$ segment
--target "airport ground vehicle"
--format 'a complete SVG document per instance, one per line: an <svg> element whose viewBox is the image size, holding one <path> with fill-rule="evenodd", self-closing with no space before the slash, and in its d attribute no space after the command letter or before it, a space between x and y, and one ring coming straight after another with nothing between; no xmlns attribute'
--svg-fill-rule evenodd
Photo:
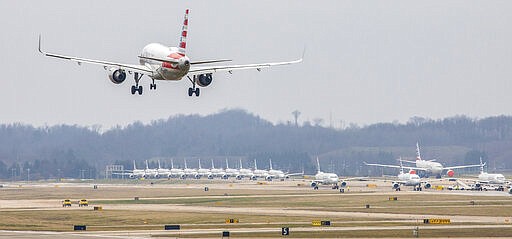
<svg viewBox="0 0 512 239"><path fill-rule="evenodd" d="M62 202L62 206L65 207L71 207L72 204L70 199L66 199Z"/></svg>
<svg viewBox="0 0 512 239"><path fill-rule="evenodd" d="M79 207L88 206L88 201L85 199L80 199L78 203Z"/></svg>

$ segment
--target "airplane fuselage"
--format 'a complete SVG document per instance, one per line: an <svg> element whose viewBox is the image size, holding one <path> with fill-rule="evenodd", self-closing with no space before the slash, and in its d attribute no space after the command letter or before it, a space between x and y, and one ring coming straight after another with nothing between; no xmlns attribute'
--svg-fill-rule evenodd
<svg viewBox="0 0 512 239"><path fill-rule="evenodd" d="M478 179L483 182L487 182L493 184L503 184L506 182L506 178L501 174L491 174L483 172L485 173L479 173Z"/></svg>
<svg viewBox="0 0 512 239"><path fill-rule="evenodd" d="M188 72L190 68L190 59L186 56L179 52L178 48L165 46L161 44L157 43L152 43L145 46L142 51L141 56L146 58L140 58L140 65L149 65L152 69L156 69L157 74L149 77L158 80L162 80L177 81L182 79ZM153 58L164 59L169 58L177 61L177 63L164 62L148 59L147 58Z"/></svg>
<svg viewBox="0 0 512 239"><path fill-rule="evenodd" d="M424 168L427 173L427 174L434 175L441 175L443 171L444 168L443 167L440 163L436 162L429 161L423 160L416 160L416 167L420 168Z"/></svg>

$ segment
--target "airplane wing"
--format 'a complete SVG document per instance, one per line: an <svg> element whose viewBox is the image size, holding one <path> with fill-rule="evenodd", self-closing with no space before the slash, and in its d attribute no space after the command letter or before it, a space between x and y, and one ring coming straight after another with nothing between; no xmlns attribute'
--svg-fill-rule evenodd
<svg viewBox="0 0 512 239"><path fill-rule="evenodd" d="M234 70L255 69L259 71L263 68L268 68L272 66L285 65L293 64L302 62L303 58L301 57L300 59L292 61L280 62L265 63L255 64L235 65L219 66L212 66L192 67L190 68L189 73L196 75L201 74L205 74L219 72L230 72Z"/></svg>
<svg viewBox="0 0 512 239"><path fill-rule="evenodd" d="M481 167L481 165L480 164L477 164L473 165L465 165L459 166L443 167L448 170L451 169L457 169L466 168L477 167Z"/></svg>
<svg viewBox="0 0 512 239"><path fill-rule="evenodd" d="M62 55L53 53L46 52L41 49L41 36L39 36L39 47L38 49L40 53L46 56L56 58L68 60L76 62L80 65L84 63L99 65L105 67L114 67L128 71L136 72L141 74L152 75L156 72L148 66L128 64L112 62L107 61L90 59L71 56Z"/></svg>
<svg viewBox="0 0 512 239"><path fill-rule="evenodd" d="M398 165L393 165L377 164L371 164L364 162L366 164L364 165L371 166L385 167L392 168L396 168L400 169L402 167ZM419 170L426 170L423 168L414 167L408 166L403 166L402 168L408 169Z"/></svg>

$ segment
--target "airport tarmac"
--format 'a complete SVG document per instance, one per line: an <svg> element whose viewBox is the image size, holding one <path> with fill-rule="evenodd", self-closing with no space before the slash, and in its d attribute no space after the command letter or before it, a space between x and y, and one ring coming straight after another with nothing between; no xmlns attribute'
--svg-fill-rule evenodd
<svg viewBox="0 0 512 239"><path fill-rule="evenodd" d="M405 188L399 192L392 190L389 181L351 181L344 194L325 186L316 191L309 187L308 180L299 180L267 182L217 180L213 182L197 181L148 180L143 182L119 181L112 183L46 183L42 182L20 183L1 183L4 187L0 189L0 209L5 221L0 218L0 238L149 238L157 236L161 238L192 237L218 237L222 231L229 230L239 237L272 237L280 232L282 226L289 226L295 235L317 237L338 237L340 233L358 238L368 237L368 233L359 235L360 231L374 231L383 236L396 231L408 236L414 227L428 231L432 237L444 237L434 232L445 231L463 237L468 231L480 230L480 235L490 235L487 231L496 232L495 236L512 235L512 198L507 192L495 192L434 190L414 191ZM81 198L87 198L92 206L79 208L76 204L69 208L63 208L60 201L69 197L74 203ZM447 225L423 225L422 220L426 218L449 218L452 222ZM334 224L330 227L311 227L311 220L330 219ZM182 225L182 229L175 232L162 230L165 223L176 223ZM73 232L71 226L78 223L89 224L86 232ZM240 217L240 224L226 224L224 220L230 217ZM103 211L92 213L92 207L100 205ZM397 202L388 201L393 197L399 197ZM35 226L37 220L44 224L48 221L48 226L39 224ZM367 203L371 208L363 208ZM398 235L390 237L405 237Z"/></svg>

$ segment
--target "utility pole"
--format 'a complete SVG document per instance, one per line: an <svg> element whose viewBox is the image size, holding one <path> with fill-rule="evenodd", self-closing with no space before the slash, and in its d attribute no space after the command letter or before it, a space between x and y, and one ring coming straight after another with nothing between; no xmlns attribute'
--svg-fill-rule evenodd
<svg viewBox="0 0 512 239"><path fill-rule="evenodd" d="M293 117L294 115L295 122L295 126L298 127L298 117L300 116L301 112L297 110L296 110L292 112Z"/></svg>

